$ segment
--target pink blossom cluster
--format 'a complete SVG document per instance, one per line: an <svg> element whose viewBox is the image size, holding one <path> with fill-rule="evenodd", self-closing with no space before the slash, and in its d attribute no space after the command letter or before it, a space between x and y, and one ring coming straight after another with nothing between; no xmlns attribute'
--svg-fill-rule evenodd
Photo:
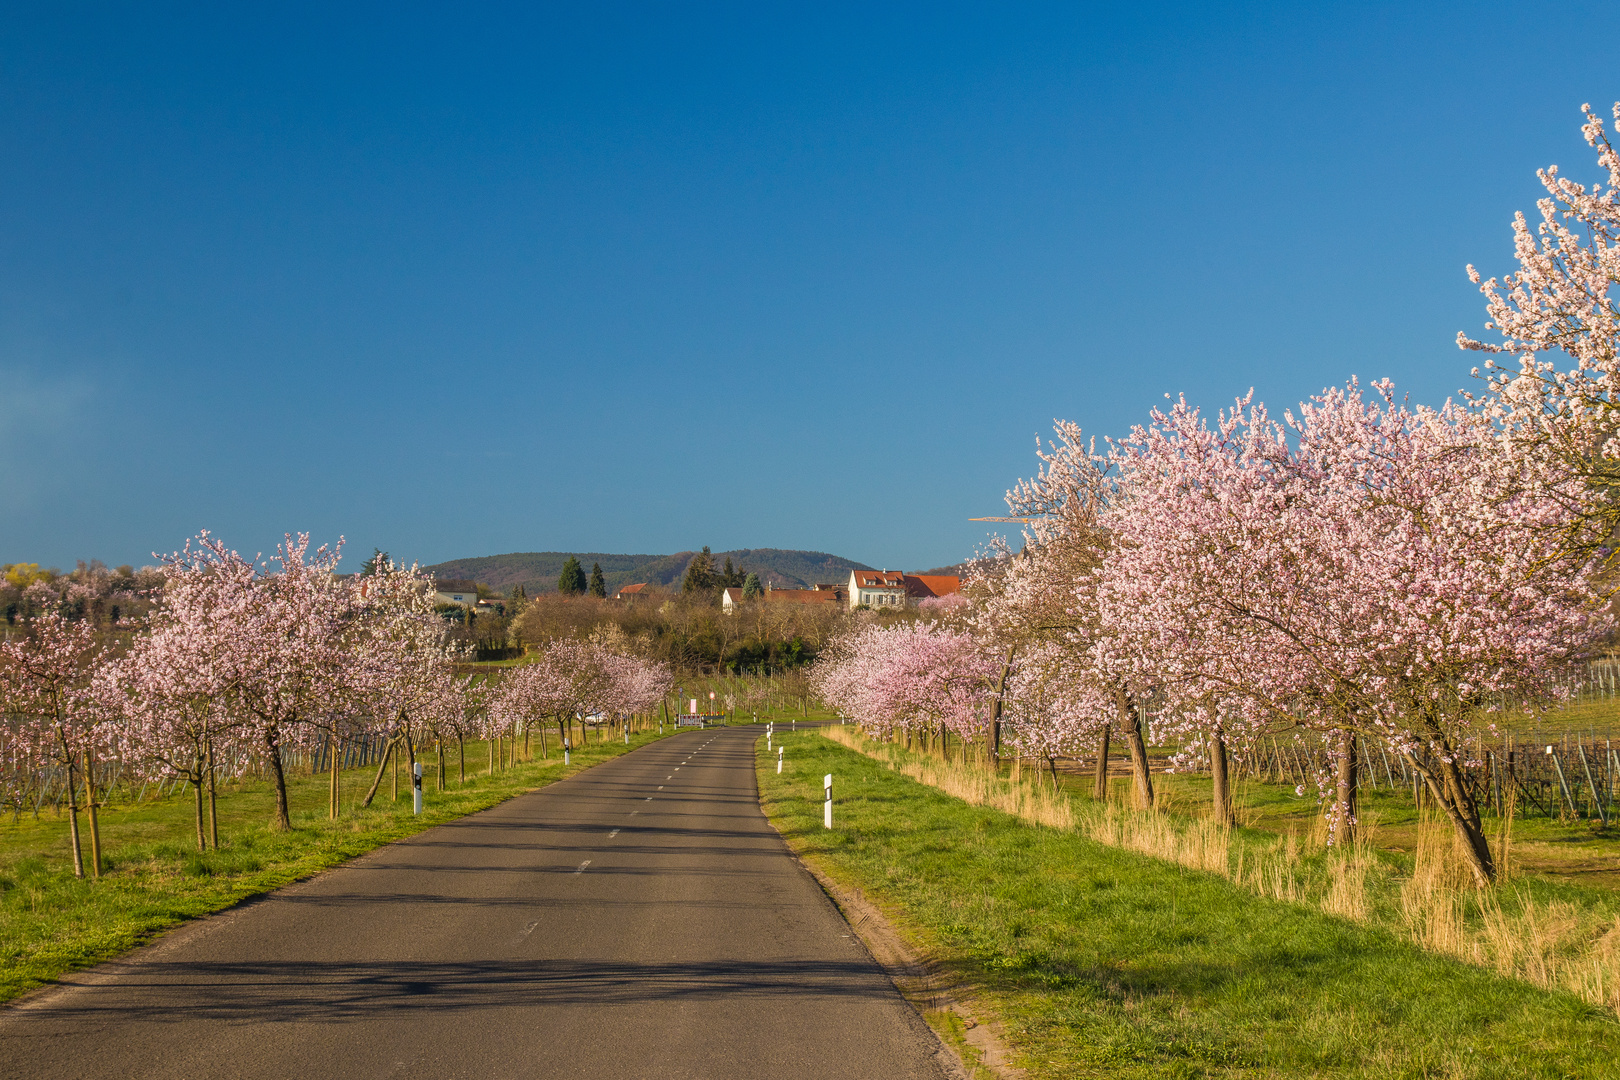
<svg viewBox="0 0 1620 1080"><path fill-rule="evenodd" d="M523 724L557 722L560 731L571 719L589 717L615 719L649 711L665 698L674 682L669 665L620 652L592 640L561 639L540 647L529 662L511 672L493 693L489 713L494 731L509 730Z"/></svg>
<svg viewBox="0 0 1620 1080"><path fill-rule="evenodd" d="M983 735L987 707L1001 666L970 633L920 621L894 626L869 625L832 644L810 674L815 691L823 701L878 735L944 730L968 741Z"/></svg>

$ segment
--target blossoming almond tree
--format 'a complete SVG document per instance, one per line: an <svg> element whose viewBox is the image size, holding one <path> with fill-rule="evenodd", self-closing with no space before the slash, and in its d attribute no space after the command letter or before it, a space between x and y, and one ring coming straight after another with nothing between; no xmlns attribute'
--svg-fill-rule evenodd
<svg viewBox="0 0 1620 1080"><path fill-rule="evenodd" d="M818 696L880 737L900 735L934 738L953 733L966 742L978 737L983 725L982 716L1002 667L969 633L920 622L889 627L869 625L854 632L824 653L811 674Z"/></svg>
<svg viewBox="0 0 1620 1080"><path fill-rule="evenodd" d="M1117 555L1117 542L1106 516L1118 493L1107 462L1097 455L1076 424L1058 421L1055 441L1036 453L1042 463L1035 477L1020 481L1007 495L1008 508L1027 521L1022 552L980 562L973 577L986 577L984 583L970 581L968 592L983 597L971 617L980 636L1005 646L1010 663L1021 649L1041 643L1057 646L1067 654L1061 666L1068 687L1064 700L1088 714L1063 721L1071 735L1089 727L1098 741L1097 797L1105 797L1109 734L1116 723L1129 751L1135 799L1144 809L1154 806L1155 796L1146 746L1144 706L1159 677L1153 665L1138 662L1099 602L1106 568Z"/></svg>
<svg viewBox="0 0 1620 1080"><path fill-rule="evenodd" d="M354 583L358 625L353 635L356 656L352 675L357 704L355 715L366 715L387 740L372 783L361 805L369 807L395 755L403 752L407 766L416 765L416 745L413 724L420 723L463 739L464 688L453 680L451 664L459 654L434 606L431 582L415 566L407 567L383 557L372 564L372 572Z"/></svg>
<svg viewBox="0 0 1620 1080"><path fill-rule="evenodd" d="M1099 734L1105 739L1115 705L1083 662L1078 663L1075 654L1052 642L1036 641L1017 654L1002 688L1007 741L1022 756L1045 758L1057 785L1056 757L1081 753L1096 746ZM1106 760L1099 758L1100 798L1106 796Z"/></svg>
<svg viewBox="0 0 1620 1080"><path fill-rule="evenodd" d="M1486 359L1487 392L1475 400L1481 415L1499 431L1510 454L1551 457L1562 465L1564 474L1582 481L1561 523L1563 548L1614 559L1613 536L1620 531L1620 307L1612 291L1620 280L1620 156L1610 142L1602 119L1585 104L1583 133L1608 181L1584 185L1561 174L1556 165L1537 172L1547 196L1537 203L1541 221L1533 228L1523 213L1516 214L1513 226L1517 272L1484 280L1471 264L1466 270L1486 298L1487 329L1500 337L1495 341L1477 340L1459 331L1457 344L1464 349L1515 356L1517 367ZM1620 122L1619 101L1612 114Z"/></svg>
<svg viewBox="0 0 1620 1080"><path fill-rule="evenodd" d="M82 778L87 793L93 875L100 877L100 840L95 797L94 762L106 739L107 717L91 686L101 652L88 623L67 621L53 611L35 617L26 636L0 644L0 707L17 717L14 737L34 750L28 757L62 770L68 797L71 853L75 876L83 878L84 869L79 827L79 786Z"/></svg>
<svg viewBox="0 0 1620 1080"><path fill-rule="evenodd" d="M169 561L170 575L219 573L233 583L218 621L228 708L261 745L270 768L276 794L275 827L289 830L291 823L282 753L289 746L320 747L319 729L315 725L329 719L337 697L353 684L353 652L348 646L356 610L350 585L335 575L342 545L310 552L308 534L288 535L267 566L256 566L207 536Z"/></svg>
<svg viewBox="0 0 1620 1080"><path fill-rule="evenodd" d="M1526 460L1503 453L1473 417L1456 408L1407 410L1383 382L1370 401L1354 384L1324 392L1278 426L1244 400L1211 430L1183 401L1128 439L1118 526L1127 553L1111 582L1110 606L1164 666L1171 682L1191 699L1240 700L1252 718L1304 725L1334 737L1341 767L1336 826L1352 825L1345 787L1354 788L1354 735L1383 740L1410 762L1450 820L1481 883L1495 874L1477 810L1461 770L1465 745L1495 694L1549 692L1552 678L1606 623L1596 611L1592 561L1558 556L1560 501L1523 494L1550 488L1549 479L1524 476Z"/></svg>

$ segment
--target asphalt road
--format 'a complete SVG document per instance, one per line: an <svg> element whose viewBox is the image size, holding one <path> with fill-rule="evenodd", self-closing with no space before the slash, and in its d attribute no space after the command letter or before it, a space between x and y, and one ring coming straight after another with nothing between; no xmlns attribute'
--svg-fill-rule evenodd
<svg viewBox="0 0 1620 1080"><path fill-rule="evenodd" d="M887 979L810 876L798 866L758 808L752 754L758 729L724 727L667 738L541 790L395 844L237 910L187 926L124 958L76 975L0 1013L0 1076L37 1078L400 1077L939 1078L950 1074L936 1039Z"/></svg>

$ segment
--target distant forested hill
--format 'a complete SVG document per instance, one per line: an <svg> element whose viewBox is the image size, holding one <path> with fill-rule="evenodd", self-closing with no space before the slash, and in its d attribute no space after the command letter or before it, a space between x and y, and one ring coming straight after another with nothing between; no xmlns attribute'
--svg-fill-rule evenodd
<svg viewBox="0 0 1620 1080"><path fill-rule="evenodd" d="M626 584L641 582L677 587L694 552L686 551L668 555L594 553L586 552L528 552L452 560L424 568L437 579L473 580L505 593L520 583L528 594L554 591L565 560L573 554L588 572L594 562L602 565L609 593ZM778 549L741 549L713 553L715 568L720 569L729 555L736 566L759 573L762 580L778 587L807 587L818 582L845 582L851 570L869 570L874 568L822 552Z"/></svg>

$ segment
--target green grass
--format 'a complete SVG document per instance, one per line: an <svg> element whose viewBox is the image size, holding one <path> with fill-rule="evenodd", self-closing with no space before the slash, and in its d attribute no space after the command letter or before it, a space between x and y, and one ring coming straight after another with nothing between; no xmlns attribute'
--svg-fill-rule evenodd
<svg viewBox="0 0 1620 1080"><path fill-rule="evenodd" d="M765 808L791 845L837 881L859 888L891 912L900 930L978 991L1005 1024L1005 1036L1033 1077L1620 1077L1620 1023L1571 995L1545 992L1418 949L1391 933L1327 916L1301 906L1261 900L1220 878L1094 843L1074 833L1030 826L997 811L970 807L816 735L786 735L788 771L779 778L760 746L759 777ZM835 830L821 829L821 777L835 774Z"/></svg>
<svg viewBox="0 0 1620 1080"><path fill-rule="evenodd" d="M221 848L200 855L196 849L193 801L189 794L106 807L100 812L106 868L99 883L72 877L66 814L0 824L0 1001L9 1000L68 971L108 959L185 920L208 914L300 879L388 843L550 783L659 738L656 729L632 735L631 743L590 741L574 751L568 768L558 754L486 776L487 744L468 744L468 783L459 785L454 752L446 752L447 791L434 791L436 756L425 753L425 812L413 817L408 780L402 779L397 803L386 778L371 809L357 809L374 773L370 767L341 773L344 811L336 821L327 820L328 776L288 778L294 829L282 833L269 828L275 795L268 782L249 781L222 791L219 801ZM88 832L81 814L82 843L88 860Z"/></svg>

